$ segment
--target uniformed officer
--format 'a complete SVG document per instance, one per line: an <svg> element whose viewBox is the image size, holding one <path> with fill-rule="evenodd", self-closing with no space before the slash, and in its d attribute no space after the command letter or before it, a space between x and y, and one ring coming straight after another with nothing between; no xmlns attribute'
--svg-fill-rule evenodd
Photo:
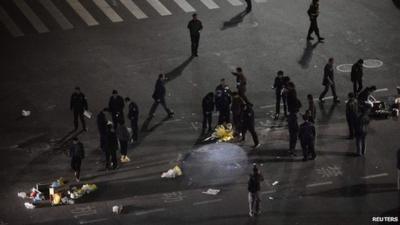
<svg viewBox="0 0 400 225"><path fill-rule="evenodd" d="M202 103L203 118L202 129L202 134L204 134L207 127L208 125L208 132L211 132L212 128L211 126L212 122L212 113L214 110L214 93L212 92L210 92L203 98Z"/></svg>
<svg viewBox="0 0 400 225"><path fill-rule="evenodd" d="M110 97L108 107L110 112L111 112L114 128L115 128L118 126L119 122L119 120L123 120L124 118L123 110L125 105L124 103L124 99L119 95L117 90L113 90L112 92L112 96Z"/></svg>
<svg viewBox="0 0 400 225"><path fill-rule="evenodd" d="M284 113L285 117L287 115L287 111L286 96L284 92L287 83L290 78L282 76L284 75L284 72L280 70L280 71L277 72L277 76L275 78L274 83L272 88L275 89L276 105L275 119L278 119L280 114L280 110L281 100L281 98L283 103L284 109Z"/></svg>
<svg viewBox="0 0 400 225"><path fill-rule="evenodd" d="M203 28L201 21L197 19L197 15L195 12L192 16L192 20L188 23L187 28L188 28L190 32L191 44L191 48L192 56L198 57L198 50L200 35L200 30L204 29Z"/></svg>
<svg viewBox="0 0 400 225"><path fill-rule="evenodd" d="M238 92L239 96L241 96L243 98L247 98L245 97L246 89L247 80L246 78L241 67L237 67L236 70L236 72L231 72L236 78L236 85Z"/></svg>
<svg viewBox="0 0 400 225"><path fill-rule="evenodd" d="M216 110L217 110L219 114L218 119L218 124L229 123L230 121L230 112L231 96L231 92L229 88L225 83L225 79L220 79L220 84L216 87L215 94L215 102Z"/></svg>
<svg viewBox="0 0 400 225"><path fill-rule="evenodd" d="M255 123L254 112L252 108L254 106L250 103L248 103L244 105L242 119L242 141L246 140L245 139L246 133L248 130L251 134L254 142L254 144L253 148L258 148L260 145L259 140L257 134L255 130Z"/></svg>
<svg viewBox="0 0 400 225"><path fill-rule="evenodd" d="M309 112L305 112L307 114L303 115L304 122L300 125L299 132L299 138L303 153L303 161L307 161L309 159L309 155L311 155L311 159L314 160L316 157L314 146L315 144L315 140L316 134L315 127L311 121L310 123L310 119L309 115L312 114Z"/></svg>
<svg viewBox="0 0 400 225"><path fill-rule="evenodd" d="M118 144L118 140L114 126L112 124L108 124L107 137L107 145L105 153L106 163L106 169L116 169L117 167L117 156Z"/></svg>
<svg viewBox="0 0 400 225"><path fill-rule="evenodd" d="M349 139L353 139L354 138L355 130L355 125L357 117L358 111L358 103L354 95L354 93L350 92L348 95L348 99L346 105L346 118L349 129Z"/></svg>
<svg viewBox="0 0 400 225"><path fill-rule="evenodd" d="M313 37L311 37L312 32L316 32L315 33L318 38L318 41L321 42L325 39L324 38L320 36L317 22L317 18L319 15L319 0L312 0L312 2L307 12L309 16L310 20L310 26L308 31L307 40L313 40Z"/></svg>
<svg viewBox="0 0 400 225"><path fill-rule="evenodd" d="M107 126L107 122L108 122L106 118L105 112L109 110L105 108L99 112L97 116L96 123L97 121L97 127L99 132L100 138L100 149L103 151L105 151L107 142L107 130L108 130Z"/></svg>
<svg viewBox="0 0 400 225"><path fill-rule="evenodd" d="M297 97L297 92L296 94L295 86L293 82L288 82L287 87L287 98L288 110L289 114L287 118L289 134L289 152L292 156L296 156L295 149L297 141L299 127L297 117L297 113L298 113L301 106L301 103Z"/></svg>
<svg viewBox="0 0 400 225"><path fill-rule="evenodd" d="M84 111L88 109L88 105L87 100L84 94L81 92L80 87L76 87L75 90L75 92L71 95L70 104L70 108L73 112L74 116L74 130L76 131L78 128L78 117L80 118L83 130L86 131L87 131L86 124L85 125Z"/></svg>
<svg viewBox="0 0 400 225"><path fill-rule="evenodd" d="M138 140L138 128L139 110L138 105L134 102L128 97L127 98L126 96L125 101L128 106L128 119L130 120L131 124L132 133L130 142L132 143L133 142Z"/></svg>
<svg viewBox="0 0 400 225"><path fill-rule="evenodd" d="M234 133L235 136L240 136L241 134L242 129L241 126L241 118L244 106L246 103L244 99L240 97L240 95L236 92L232 92L232 103L231 107L232 115L233 127L235 132Z"/></svg>
<svg viewBox="0 0 400 225"><path fill-rule="evenodd" d="M154 102L151 108L149 114L149 118L154 117L155 110L156 110L159 104L161 104L167 113L169 118L173 117L174 113L174 112L167 107L165 99L166 91L165 84L166 78L164 74L159 74L158 78L155 85L155 89L153 93L152 97L154 100Z"/></svg>
<svg viewBox="0 0 400 225"><path fill-rule="evenodd" d="M334 58L329 58L328 62L325 66L324 69L324 73L322 85L326 86L325 87L323 91L320 95L319 97L319 101L322 103L324 103L324 98L330 87L331 89L334 100L334 103L339 103L340 101L337 96L335 87L334 74L334 70L333 66L334 62Z"/></svg>
<svg viewBox="0 0 400 225"><path fill-rule="evenodd" d="M353 93L354 93L356 97L361 90L362 90L363 86L362 77L363 79L363 63L364 63L363 59L359 59L355 64L353 64L351 71L351 80L353 84Z"/></svg>

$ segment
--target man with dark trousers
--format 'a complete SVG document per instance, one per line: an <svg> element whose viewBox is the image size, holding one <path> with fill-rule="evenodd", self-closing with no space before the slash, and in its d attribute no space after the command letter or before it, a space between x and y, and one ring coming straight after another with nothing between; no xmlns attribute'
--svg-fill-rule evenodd
<svg viewBox="0 0 400 225"><path fill-rule="evenodd" d="M174 113L174 112L167 107L165 99L166 91L165 84L166 78L164 74L159 74L158 78L155 85L155 89L153 93L152 97L154 100L154 102L150 110L149 115L150 118L154 117L154 114L159 104L161 104L167 113L169 118L173 117Z"/></svg>
<svg viewBox="0 0 400 225"><path fill-rule="evenodd" d="M304 122L300 125L299 132L299 138L303 153L303 161L308 161L310 154L313 161L316 157L314 146L315 146L315 140L316 134L315 127L311 121L310 123L310 112L306 112L303 116L303 118Z"/></svg>
<svg viewBox="0 0 400 225"><path fill-rule="evenodd" d="M135 102L131 101L129 97L127 97L126 96L125 101L128 106L128 119L130 120L131 124L132 133L130 142L133 143L133 142L138 140L138 128L139 110L138 106Z"/></svg>
<svg viewBox="0 0 400 225"><path fill-rule="evenodd" d="M87 100L85 96L81 91L79 87L77 87L76 86L75 91L72 95L70 101L70 108L73 112L74 116L74 130L76 131L78 128L78 117L80 118L83 130L86 131L87 131L86 124L85 125L84 111L88 109L88 105Z"/></svg>
<svg viewBox="0 0 400 225"><path fill-rule="evenodd" d="M370 106L364 106L364 107L360 109L360 113L359 113L355 122L355 135L356 143L357 155L360 156L365 156L366 152L366 138L368 131L369 120L368 111L368 107Z"/></svg>
<svg viewBox="0 0 400 225"><path fill-rule="evenodd" d="M99 112L96 119L98 131L99 131L100 139L100 149L104 152L106 148L107 142L107 121L105 112L109 110L106 108L105 108Z"/></svg>
<svg viewBox="0 0 400 225"><path fill-rule="evenodd" d="M247 80L245 76L241 67L237 67L236 70L236 72L231 72L236 78L236 85L239 96L245 99L246 99L245 92L246 94L246 88Z"/></svg>
<svg viewBox="0 0 400 225"><path fill-rule="evenodd" d="M363 63L364 63L363 59L359 59L355 64L353 64L351 71L351 80L353 84L353 92L356 97L361 90L362 90L363 86L362 77L363 79Z"/></svg>
<svg viewBox="0 0 400 225"><path fill-rule="evenodd" d="M245 100L236 92L232 92L232 102L231 106L232 118L232 123L234 131L234 136L236 137L240 137L242 132L242 128L241 118L245 104L246 104Z"/></svg>
<svg viewBox="0 0 400 225"><path fill-rule="evenodd" d="M354 93L350 92L348 95L348 99L346 105L346 118L349 129L349 139L353 139L355 134L355 125L357 117L358 111L358 104L357 100L354 95Z"/></svg>
<svg viewBox="0 0 400 225"><path fill-rule="evenodd" d="M217 110L219 114L218 117L218 124L230 123L230 113L231 97L231 93L228 86L224 84L224 79L221 79L221 84L216 88L215 101L216 110Z"/></svg>
<svg viewBox="0 0 400 225"><path fill-rule="evenodd" d="M208 132L211 132L212 128L211 126L212 122L212 113L214 110L214 93L212 92L210 92L203 98L202 103L203 118L202 127L202 134L204 134L208 126Z"/></svg>
<svg viewBox="0 0 400 225"><path fill-rule="evenodd" d="M283 103L284 109L284 113L285 117L287 115L287 111L286 98L283 93L288 79L283 76L284 74L284 72L280 70L280 71L277 72L277 76L275 78L274 83L272 88L275 89L276 105L275 120L276 120L279 118L280 112L281 98Z"/></svg>
<svg viewBox="0 0 400 225"><path fill-rule="evenodd" d="M250 0L245 0L246 2L247 7L246 5L246 11L247 13L251 11L252 9L252 1Z"/></svg>
<svg viewBox="0 0 400 225"><path fill-rule="evenodd" d="M198 57L198 49L200 36L200 32L203 28L201 21L197 19L197 15L195 12L192 16L192 20L188 23L187 28L188 28L190 32L191 44L191 48L192 56Z"/></svg>
<svg viewBox="0 0 400 225"><path fill-rule="evenodd" d="M115 128L118 126L119 122L119 120L123 120L124 118L123 110L125 105L124 103L124 99L119 95L117 90L113 90L112 93L112 95L109 100L108 108L112 116L113 124Z"/></svg>
<svg viewBox="0 0 400 225"><path fill-rule="evenodd" d="M298 113L301 106L301 102L298 100L297 95L295 88L295 86L293 82L288 82L287 87L287 98L288 110L289 114L287 118L289 134L289 152L292 156L296 156L295 149L298 135L299 127L297 117L297 113Z"/></svg>
<svg viewBox="0 0 400 225"><path fill-rule="evenodd" d="M264 180L264 178L259 170L255 164L253 166L253 173L249 175L248 186L248 194L249 212L249 216L252 217L260 214L260 200L261 202L260 191L261 184Z"/></svg>
<svg viewBox="0 0 400 225"><path fill-rule="evenodd" d="M81 163L85 156L85 153L83 144L79 141L78 137L74 137L73 140L71 147L70 145L70 150L69 154L71 158L71 167L74 171L74 174L77 182L81 181L80 180Z"/></svg>
<svg viewBox="0 0 400 225"><path fill-rule="evenodd" d="M310 20L310 26L308 31L307 40L309 41L314 39L311 35L314 31L319 40L317 41L321 42L325 39L324 38L320 36L319 31L317 20L317 18L319 15L319 0L312 0L312 2L307 12L308 15Z"/></svg>
<svg viewBox="0 0 400 225"><path fill-rule="evenodd" d="M250 103L248 103L244 105L242 120L242 141L244 141L246 136L246 132L248 131L251 133L254 143L254 144L253 148L257 148L260 146L259 141L257 134L255 130L255 123L254 112L252 108L254 106Z"/></svg>
<svg viewBox="0 0 400 225"><path fill-rule="evenodd" d="M339 103L340 101L337 96L335 87L334 74L334 70L333 66L334 62L334 58L329 58L328 62L325 66L324 69L324 73L322 85L326 87L324 88L323 92L320 94L319 98L320 103L324 103L324 98L330 87L332 92L333 98L334 103Z"/></svg>
<svg viewBox="0 0 400 225"><path fill-rule="evenodd" d="M106 169L116 169L117 167L117 156L118 144L118 140L114 126L111 124L108 125L107 138L107 147L105 152L106 164Z"/></svg>

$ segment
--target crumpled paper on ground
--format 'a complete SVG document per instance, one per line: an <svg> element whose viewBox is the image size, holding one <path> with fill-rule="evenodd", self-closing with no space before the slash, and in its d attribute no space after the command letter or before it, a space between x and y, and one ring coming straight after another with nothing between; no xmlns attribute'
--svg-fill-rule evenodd
<svg viewBox="0 0 400 225"><path fill-rule="evenodd" d="M36 206L28 202L25 202L24 204L27 209L35 209L36 207Z"/></svg>
<svg viewBox="0 0 400 225"><path fill-rule="evenodd" d="M174 178L178 176L182 176L183 174L183 173L179 166L175 166L174 168L170 169L166 172L162 173L161 178Z"/></svg>
<svg viewBox="0 0 400 225"><path fill-rule="evenodd" d="M205 141L217 139L219 143L220 142L226 142L231 140L234 138L233 133L232 124L229 123L225 125L218 125L212 135L204 140Z"/></svg>
<svg viewBox="0 0 400 225"><path fill-rule="evenodd" d="M201 193L211 195L216 195L221 191L218 189L209 189L206 191Z"/></svg>

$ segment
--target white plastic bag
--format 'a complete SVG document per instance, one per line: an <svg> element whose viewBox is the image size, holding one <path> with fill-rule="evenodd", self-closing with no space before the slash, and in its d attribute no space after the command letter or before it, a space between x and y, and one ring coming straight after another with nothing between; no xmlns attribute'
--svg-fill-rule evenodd
<svg viewBox="0 0 400 225"><path fill-rule="evenodd" d="M36 206L28 202L25 202L24 204L27 209L32 209L36 208Z"/></svg>
<svg viewBox="0 0 400 225"><path fill-rule="evenodd" d="M17 193L17 196L23 199L25 199L27 196L28 195L24 192L21 192Z"/></svg>

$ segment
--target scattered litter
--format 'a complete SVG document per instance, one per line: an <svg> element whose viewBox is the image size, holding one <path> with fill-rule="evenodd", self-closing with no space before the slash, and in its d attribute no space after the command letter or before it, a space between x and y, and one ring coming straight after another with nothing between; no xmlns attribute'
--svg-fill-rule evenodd
<svg viewBox="0 0 400 225"><path fill-rule="evenodd" d="M16 194L18 195L17 196L23 199L27 197L27 196L26 192L20 192Z"/></svg>
<svg viewBox="0 0 400 225"><path fill-rule="evenodd" d="M217 142L227 142L231 140L233 140L234 136L233 135L233 129L232 124L229 123L225 125L218 125L215 129L215 130L211 136L203 140L206 141L213 140L217 139Z"/></svg>
<svg viewBox="0 0 400 225"><path fill-rule="evenodd" d="M175 166L174 168L170 169L166 172L162 173L161 178L174 178L178 176L182 176L183 174L183 173L179 166Z"/></svg>
<svg viewBox="0 0 400 225"><path fill-rule="evenodd" d="M221 191L218 189L209 189L206 191L201 193L211 195L216 195Z"/></svg>
<svg viewBox="0 0 400 225"><path fill-rule="evenodd" d="M263 166L263 164L260 164L260 166Z"/></svg>
<svg viewBox="0 0 400 225"><path fill-rule="evenodd" d="M268 197L269 200L273 200L274 198L270 196L271 197Z"/></svg>
<svg viewBox="0 0 400 225"><path fill-rule="evenodd" d="M85 114L83 115L89 119L91 119L92 115L92 112L85 110L83 114Z"/></svg>
<svg viewBox="0 0 400 225"><path fill-rule="evenodd" d="M31 115L31 111L27 110L22 110L22 113L21 113L23 117L27 117Z"/></svg>
<svg viewBox="0 0 400 225"><path fill-rule="evenodd" d="M123 206L121 205L117 205L112 207L112 212L115 214L121 214L122 210L123 210Z"/></svg>
<svg viewBox="0 0 400 225"><path fill-rule="evenodd" d="M276 181L275 181L271 184L274 186L278 184L280 182Z"/></svg>
<svg viewBox="0 0 400 225"><path fill-rule="evenodd" d="M24 203L24 204L27 209L34 209L37 207L31 203L27 202Z"/></svg>

